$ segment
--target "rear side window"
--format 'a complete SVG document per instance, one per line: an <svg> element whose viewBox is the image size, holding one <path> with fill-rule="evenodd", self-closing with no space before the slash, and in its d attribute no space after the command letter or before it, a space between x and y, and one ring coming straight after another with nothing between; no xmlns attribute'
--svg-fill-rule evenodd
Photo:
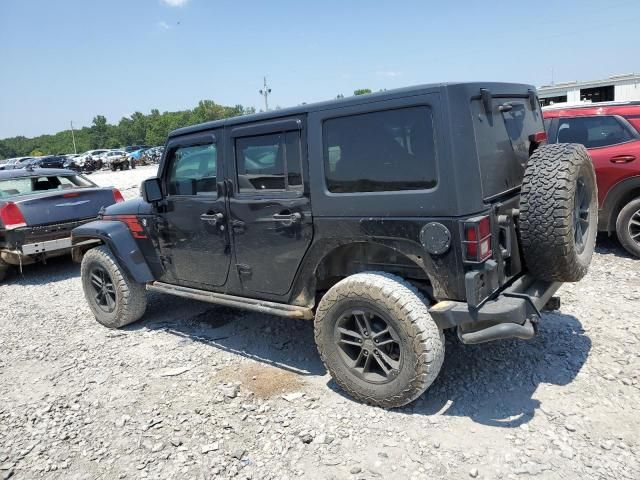
<svg viewBox="0 0 640 480"><path fill-rule="evenodd" d="M431 109L425 105L342 117L326 120L323 125L324 163L327 188L332 193L374 192L430 189L436 186L436 174L434 133Z"/></svg>
<svg viewBox="0 0 640 480"><path fill-rule="evenodd" d="M588 148L595 148L608 146L626 142L632 140L633 138L625 126L615 116L596 116L590 117L560 118L557 137L557 143L579 143L584 145Z"/></svg>
<svg viewBox="0 0 640 480"><path fill-rule="evenodd" d="M215 195L217 192L216 175L217 161L217 150L215 144L204 144L192 146L182 147L177 148L172 152L170 160L170 169L167 186L169 195Z"/></svg>
<svg viewBox="0 0 640 480"><path fill-rule="evenodd" d="M238 185L240 193L254 193L260 191L296 191L302 189L301 158L301 144L299 131L290 131L264 135L236 138L235 145Z"/></svg>
<svg viewBox="0 0 640 480"><path fill-rule="evenodd" d="M67 176L52 176L30 177L24 177L2 180L0 180L0 198L3 199L52 190L62 190L96 186L80 176L72 175Z"/></svg>

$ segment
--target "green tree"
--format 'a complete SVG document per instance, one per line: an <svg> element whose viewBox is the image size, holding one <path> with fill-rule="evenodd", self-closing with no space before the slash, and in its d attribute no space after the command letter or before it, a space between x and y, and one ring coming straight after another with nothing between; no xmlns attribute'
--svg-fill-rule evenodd
<svg viewBox="0 0 640 480"><path fill-rule="evenodd" d="M355 96L368 94L372 93L372 90L368 88L364 88L362 89L358 89L353 92L354 97Z"/></svg>
<svg viewBox="0 0 640 480"><path fill-rule="evenodd" d="M92 125L90 129L91 147L93 149L105 148L108 139L109 131L107 121L105 116L99 115L93 118Z"/></svg>
<svg viewBox="0 0 640 480"><path fill-rule="evenodd" d="M241 105L227 106L221 105L212 100L201 100L195 108L173 112L164 112L154 109L148 115L137 111L128 117L121 118L117 124L109 124L103 115L95 116L91 126L75 130L75 139L78 153L95 148L113 148L145 143L151 145L160 145L164 143L169 132L175 129L198 123L235 116L256 113L253 107L246 108ZM0 158L5 158L28 155L35 150L42 154L73 153L73 144L70 130L65 130L52 135L43 135L32 138L20 136L0 140Z"/></svg>

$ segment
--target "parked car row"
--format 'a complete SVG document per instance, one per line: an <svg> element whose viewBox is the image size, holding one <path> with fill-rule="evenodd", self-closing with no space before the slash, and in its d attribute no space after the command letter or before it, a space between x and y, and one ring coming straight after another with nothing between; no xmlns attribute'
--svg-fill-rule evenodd
<svg viewBox="0 0 640 480"><path fill-rule="evenodd" d="M36 168L63 168L73 170L77 172L88 173L106 168L112 169L112 171L129 169L139 165L158 163L165 147L149 147L145 145L126 146L121 149L98 149L90 150L81 154L61 154L36 157L31 156L12 158L0 161L0 170L20 169L29 166Z"/></svg>

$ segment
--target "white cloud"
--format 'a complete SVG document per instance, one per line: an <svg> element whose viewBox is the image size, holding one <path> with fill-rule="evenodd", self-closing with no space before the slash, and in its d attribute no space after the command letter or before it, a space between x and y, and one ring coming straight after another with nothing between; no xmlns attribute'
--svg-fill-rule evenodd
<svg viewBox="0 0 640 480"><path fill-rule="evenodd" d="M167 23L163 21L160 21L156 23L157 27L163 30L167 30L171 28L171 26L167 24Z"/></svg>
<svg viewBox="0 0 640 480"><path fill-rule="evenodd" d="M162 3L168 6L173 7L181 7L187 4L189 0L160 0L161 2Z"/></svg>
<svg viewBox="0 0 640 480"><path fill-rule="evenodd" d="M398 71L379 71L375 73L379 76L390 77L397 77L402 76L403 73Z"/></svg>

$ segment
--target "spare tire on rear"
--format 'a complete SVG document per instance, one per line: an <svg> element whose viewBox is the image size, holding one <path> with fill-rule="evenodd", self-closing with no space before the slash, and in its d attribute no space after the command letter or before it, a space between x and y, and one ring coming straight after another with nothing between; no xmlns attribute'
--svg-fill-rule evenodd
<svg viewBox="0 0 640 480"><path fill-rule="evenodd" d="M519 227L522 249L526 266L535 277L549 281L572 282L578 281L586 275L594 249L597 230L597 186L592 161L585 147L578 144L553 144L539 147L530 158L526 168L521 190Z"/></svg>

